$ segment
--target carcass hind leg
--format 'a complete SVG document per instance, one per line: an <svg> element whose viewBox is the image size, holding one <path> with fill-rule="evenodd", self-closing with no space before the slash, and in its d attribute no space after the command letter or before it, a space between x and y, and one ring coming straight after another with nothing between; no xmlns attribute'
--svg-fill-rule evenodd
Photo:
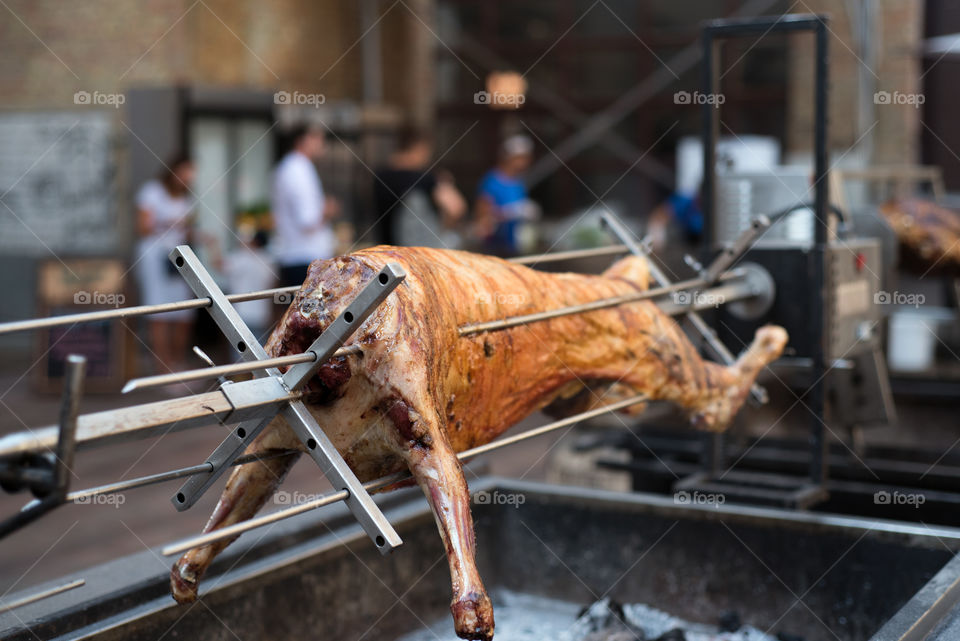
<svg viewBox="0 0 960 641"><path fill-rule="evenodd" d="M439 422L424 417L437 415L429 412L417 412L401 401L396 401L390 411L390 416L403 443L401 453L414 477L426 496L434 514L448 556L453 592L451 609L457 634L462 638L488 641L493 638L494 627L493 608L479 575L475 560L475 536L470 506L470 496L460 463L451 447Z"/></svg>

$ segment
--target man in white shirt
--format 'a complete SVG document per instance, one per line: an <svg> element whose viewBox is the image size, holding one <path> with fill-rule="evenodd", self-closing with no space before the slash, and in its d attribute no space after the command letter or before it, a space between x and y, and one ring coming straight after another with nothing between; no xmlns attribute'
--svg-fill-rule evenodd
<svg viewBox="0 0 960 641"><path fill-rule="evenodd" d="M323 155L325 148L325 137L322 130L302 125L291 131L292 148L279 163L275 172L272 195L272 210L276 231L273 247L280 268L282 286L300 285L305 280L309 263L316 259L331 258L335 248L335 238L329 222L337 215L339 208L334 199L325 197L314 162Z"/></svg>

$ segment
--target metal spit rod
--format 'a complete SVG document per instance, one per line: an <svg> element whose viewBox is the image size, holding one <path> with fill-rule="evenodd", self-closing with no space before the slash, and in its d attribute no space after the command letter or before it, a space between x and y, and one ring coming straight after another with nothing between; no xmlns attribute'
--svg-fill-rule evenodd
<svg viewBox="0 0 960 641"><path fill-rule="evenodd" d="M622 254L626 253L630 250L625 244L614 245L597 248L548 253L510 258L508 262L525 265L552 262L556 262L564 260Z"/></svg>
<svg viewBox="0 0 960 641"><path fill-rule="evenodd" d="M162 434L210 425L233 423L275 414L280 407L301 398L302 393L284 388L277 377L267 377L260 379L236 382L215 391L97 412L78 416L76 443L78 450L137 439L151 438ZM0 437L0 459L14 457L24 453L50 451L56 447L59 429L56 425L13 433ZM228 388L232 391L229 398L223 391Z"/></svg>
<svg viewBox="0 0 960 641"><path fill-rule="evenodd" d="M350 496L346 489L326 494L311 501L269 514L247 520L221 529L168 545L160 551L165 556L171 556L221 540L235 537L242 533L268 525L326 505L345 500ZM579 422L651 400L645 395L641 394L606 406L571 416L519 434L460 452L456 456L461 461L525 440L536 437ZM399 472L363 484L364 489L369 492L373 492L405 480L412 478L408 472Z"/></svg>
<svg viewBox="0 0 960 641"><path fill-rule="evenodd" d="M0 323L0 335L25 331L45 329L72 324L137 317L147 315L209 307L212 303L208 297L154 305L146 305L63 315L40 319L32 319ZM508 261L519 264L531 264L626 253L627 249L625 245L613 245L591 249L566 251L512 258ZM227 295L227 300L232 303L244 302L282 295L291 295L299 290L301 286L288 286L237 294Z"/></svg>
<svg viewBox="0 0 960 641"><path fill-rule="evenodd" d="M92 497L101 495L110 494L196 475L210 473L214 466L208 462L204 463L169 471L89 488L68 493L65 498L65 502L81 503ZM260 454L244 455L236 458L228 466L237 466L299 453L299 450L279 450Z"/></svg>
<svg viewBox="0 0 960 641"><path fill-rule="evenodd" d="M317 356L314 352L306 352L261 360L252 362L241 362L187 371L144 377L128 381L120 392L125 393L160 386L177 383L214 378L249 372L259 369L286 366L302 363L316 362ZM340 347L332 356L362 355L361 347L354 345Z"/></svg>
<svg viewBox="0 0 960 641"><path fill-rule="evenodd" d="M0 606L0 613L4 613L56 595L85 585L85 579L76 579L76 580L51 588Z"/></svg>
<svg viewBox="0 0 960 641"><path fill-rule="evenodd" d="M211 298L197 298L182 301L153 305L145 305L63 315L53 317L9 322L0 324L0 335L24 331L46 329L59 326L107 320L127 318L168 312L203 308L211 305ZM293 286L229 295L225 298L232 303L256 300L284 294L292 294L298 290L299 286Z"/></svg>
<svg viewBox="0 0 960 641"><path fill-rule="evenodd" d="M105 442L136 437L148 437L164 430L189 428L213 422L236 421L272 413L271 408L277 407L298 397L299 393L286 391L282 396L274 380L233 382L230 387L251 386L250 392L242 395L243 404L228 400L220 390L199 395L155 403L122 410L113 410L80 417L78 444L82 447L98 442ZM30 435L14 434L0 440L0 456L14 455L20 452L47 450L56 445L56 427L31 431ZM290 362L313 359L308 353L288 356ZM576 313L581 309L573 308L565 310L555 310L549 314ZM667 291L694 283L674 283ZM721 279L738 276L737 271L722 275ZM638 299L653 295L652 291L637 294ZM222 373L221 369L211 369L210 375ZM229 367L234 371L239 370L242 365L238 364ZM252 363L252 367L263 367L262 363ZM122 430L116 431L117 424L125 426Z"/></svg>
<svg viewBox="0 0 960 641"><path fill-rule="evenodd" d="M657 288L616 297L601 299L587 303L477 324L461 326L460 336L466 336L476 333L498 330L553 318L602 309L659 297L667 294L692 288L705 284L704 278L697 278ZM215 378L221 376L238 374L266 368L313 362L317 359L314 354L309 352L250 362L225 365L132 379L123 386L123 393L166 385ZM333 355L340 356L357 354L362 355L362 350L357 346L344 346ZM745 276L744 270L734 270L720 275L721 283ZM724 300L734 300L736 296L726 296ZM673 313L685 313L690 310L678 310ZM743 295L748 296L753 292L746 291Z"/></svg>
<svg viewBox="0 0 960 641"><path fill-rule="evenodd" d="M593 301L586 303L492 321L461 326L459 330L461 336L466 336L477 333L504 329L563 316L598 310L659 297L668 294L694 288L706 284L704 278L695 278L639 292ZM723 274L719 277L719 281L727 281L745 276L745 271L737 269Z"/></svg>

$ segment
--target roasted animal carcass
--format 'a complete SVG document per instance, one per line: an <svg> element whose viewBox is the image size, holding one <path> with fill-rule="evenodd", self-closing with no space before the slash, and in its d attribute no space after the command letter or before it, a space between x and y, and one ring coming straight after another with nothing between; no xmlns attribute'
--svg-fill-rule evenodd
<svg viewBox="0 0 960 641"><path fill-rule="evenodd" d="M894 231L902 245L915 254L928 270L936 266L952 270L960 269L960 212L946 208L931 201L916 198L889 201L880 206L879 210Z"/></svg>
<svg viewBox="0 0 960 641"><path fill-rule="evenodd" d="M338 357L323 365L309 385L305 403L356 474L363 481L408 468L432 506L448 555L453 588L452 611L457 634L466 639L492 639L494 627L492 607L475 565L473 529L468 490L456 452L488 442L533 411L551 405L571 410L603 405L636 394L674 402L688 412L694 425L711 430L724 430L741 405L758 372L780 354L788 338L782 327L762 327L745 353L730 368L703 361L676 323L650 302L639 302L490 332L460 337L459 326L576 304L635 292L648 287L647 261L632 256L616 263L602 276L544 273L495 258L457 251L383 246L312 264L306 281L265 347L271 356L303 352L387 262L399 263L408 277L357 330L348 343L360 347L363 354ZM269 498L295 461L290 457L264 460L235 469L205 532L250 518ZM186 553L172 568L173 596L182 603L196 598L199 578L227 542L219 542ZM250 445L249 452L301 447L298 439L279 417Z"/></svg>

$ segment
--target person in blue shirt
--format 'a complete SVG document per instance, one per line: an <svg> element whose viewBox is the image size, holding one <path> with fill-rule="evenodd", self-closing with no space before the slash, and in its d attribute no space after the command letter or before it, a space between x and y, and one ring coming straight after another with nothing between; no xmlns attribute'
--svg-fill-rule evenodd
<svg viewBox="0 0 960 641"><path fill-rule="evenodd" d="M530 200L523 178L533 159L533 141L525 135L515 135L505 140L501 146L497 165L483 176L480 182L475 207L476 231L487 252L499 255L515 255L521 247L519 232L523 223L536 219L540 209Z"/></svg>
<svg viewBox="0 0 960 641"><path fill-rule="evenodd" d="M675 192L668 199L674 218L681 226L688 238L693 240L697 240L702 232L703 226L703 216L699 204L699 200L696 196Z"/></svg>
<svg viewBox="0 0 960 641"><path fill-rule="evenodd" d="M655 251L661 251L665 249L668 241L668 228L672 225L681 232L683 240L690 245L697 245L700 241L703 228L703 217L698 194L675 191L652 212L649 219L647 232L652 240L652 246Z"/></svg>

